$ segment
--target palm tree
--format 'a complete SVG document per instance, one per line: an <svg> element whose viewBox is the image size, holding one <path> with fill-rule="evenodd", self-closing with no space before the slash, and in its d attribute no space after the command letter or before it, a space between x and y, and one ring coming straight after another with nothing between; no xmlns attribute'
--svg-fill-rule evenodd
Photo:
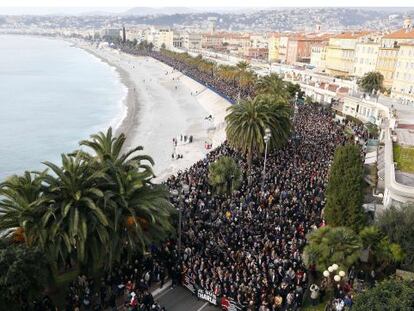
<svg viewBox="0 0 414 311"><path fill-rule="evenodd" d="M284 101L268 96L258 96L252 100L243 100L239 103L228 108L229 113L226 117L227 126L226 131L227 137L229 144L247 156L248 165L250 170L254 153L263 153L265 145L263 139L266 128L271 129L272 138L269 145L270 149L279 147L287 140L291 129L290 113L290 109Z"/></svg>
<svg viewBox="0 0 414 311"><path fill-rule="evenodd" d="M0 231L6 238L9 237L15 242L22 242L29 246L35 245L37 242L41 243L45 237L45 233L41 225L41 218L47 206L50 202L49 198L44 194L42 183L46 172L38 173L31 173L27 171L21 176L14 175L10 177L5 181L0 184Z"/></svg>
<svg viewBox="0 0 414 311"><path fill-rule="evenodd" d="M257 80L256 87L256 93L259 94L268 94L286 99L289 99L289 94L287 90L285 82L277 75L277 74L273 73L272 74L265 76L261 77Z"/></svg>
<svg viewBox="0 0 414 311"><path fill-rule="evenodd" d="M136 251L142 251L149 243L158 241L173 231L170 221L170 217L173 212L173 208L168 199L168 191L162 186L152 184L151 180L154 176L152 168L153 162L152 157L135 153L144 149L140 146L122 153L124 143L126 138L124 134L114 137L111 128L105 134L101 132L91 136L91 140L82 141L81 145L92 149L96 156L89 156L89 161L102 169L105 173L105 177L101 182L104 187L105 194L104 201L104 210L109 220L109 227L111 239L109 246L109 265L118 260L124 248L131 254Z"/></svg>
<svg viewBox="0 0 414 311"><path fill-rule="evenodd" d="M98 181L106 177L104 172L91 167L87 161L79 153L74 156L62 155L62 168L50 162L44 162L52 171L54 175L45 175L45 181L48 186L48 195L55 201L44 215L43 222L47 228L50 240L46 246L53 257L57 260L66 260L68 256L76 254L77 259L83 268L89 269L98 266L104 257L109 238L107 227L109 223L108 218L104 213L103 206L104 193L101 189Z"/></svg>
<svg viewBox="0 0 414 311"><path fill-rule="evenodd" d="M241 61L236 64L236 68L237 68L239 72L244 72L248 70L250 66L248 62L244 61Z"/></svg>
<svg viewBox="0 0 414 311"><path fill-rule="evenodd" d="M304 260L307 265L316 264L316 269L319 271L324 271L329 266L334 263L338 264L341 270L346 270L359 258L362 248L362 243L360 238L353 230L346 227L334 227L324 226L310 233L307 237L308 243L304 250Z"/></svg>
<svg viewBox="0 0 414 311"><path fill-rule="evenodd" d="M241 172L234 159L227 156L223 156L214 162L210 164L209 169L209 182L215 189L217 193L229 195L240 186L241 178Z"/></svg>

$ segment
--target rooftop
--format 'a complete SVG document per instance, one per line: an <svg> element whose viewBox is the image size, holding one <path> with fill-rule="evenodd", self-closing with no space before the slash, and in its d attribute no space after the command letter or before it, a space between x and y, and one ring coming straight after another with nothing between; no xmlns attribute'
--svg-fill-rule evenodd
<svg viewBox="0 0 414 311"><path fill-rule="evenodd" d="M414 39L414 29L412 28L410 29L401 29L399 30L388 34L383 37L385 39Z"/></svg>

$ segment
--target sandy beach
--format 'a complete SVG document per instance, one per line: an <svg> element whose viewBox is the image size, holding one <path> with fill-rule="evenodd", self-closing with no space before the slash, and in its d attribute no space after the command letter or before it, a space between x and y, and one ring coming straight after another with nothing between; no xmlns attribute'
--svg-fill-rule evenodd
<svg viewBox="0 0 414 311"><path fill-rule="evenodd" d="M122 132L127 135L126 148L132 148L140 145L144 147L143 153L152 156L155 162L154 170L157 177L155 181L161 181L180 170L184 170L204 157L208 151L205 147L206 142L212 143L214 149L225 140L225 124L224 119L230 103L212 91L179 72L175 71L170 67L152 58L129 55L110 48L98 48L84 44L78 46L88 51L117 69L123 83L129 88L125 103L128 109L127 114L122 123L117 130L118 134ZM193 136L193 143L184 143L184 136L188 136ZM173 152L184 155L182 159L172 159ZM178 139L177 147L173 147L173 138ZM211 115L212 121L205 120Z"/></svg>

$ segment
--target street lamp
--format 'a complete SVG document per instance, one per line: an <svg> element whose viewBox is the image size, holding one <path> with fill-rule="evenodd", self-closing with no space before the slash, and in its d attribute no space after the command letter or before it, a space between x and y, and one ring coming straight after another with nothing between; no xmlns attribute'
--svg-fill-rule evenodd
<svg viewBox="0 0 414 311"><path fill-rule="evenodd" d="M179 201L178 209L179 213L178 236L178 251L179 259L181 259L181 255L182 235L182 216L183 204L185 197L189 192L189 186L183 182L180 186L179 190L175 189L171 191L172 196L178 199Z"/></svg>
<svg viewBox="0 0 414 311"><path fill-rule="evenodd" d="M265 129L265 134L263 138L265 143L265 154L263 171L262 176L262 181L261 190L263 193L264 188L265 176L266 172L266 168L267 154L268 144L270 140L271 136L271 130L268 128Z"/></svg>

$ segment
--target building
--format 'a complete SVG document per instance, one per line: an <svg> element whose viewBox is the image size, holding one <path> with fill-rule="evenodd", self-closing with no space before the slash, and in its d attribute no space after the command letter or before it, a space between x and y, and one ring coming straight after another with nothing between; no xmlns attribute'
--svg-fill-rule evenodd
<svg viewBox="0 0 414 311"><path fill-rule="evenodd" d="M407 104L414 104L414 40L413 43L402 43L400 46L397 59L391 93L391 97L399 99L402 103Z"/></svg>
<svg viewBox="0 0 414 311"><path fill-rule="evenodd" d="M414 41L414 30L410 23L410 19L406 19L404 23L404 28L394 32L384 35L381 41L381 45L379 49L378 59L377 66L376 70L383 74L384 78L384 86L390 89L393 85L397 63L397 59L399 56L400 44L411 43Z"/></svg>
<svg viewBox="0 0 414 311"><path fill-rule="evenodd" d="M323 42L312 46L311 52L310 65L311 65L316 68L319 72L324 72L326 69L326 58L327 42Z"/></svg>
<svg viewBox="0 0 414 311"><path fill-rule="evenodd" d="M208 33L202 35L202 40L201 44L203 49L222 50L226 48L223 46L225 34L223 33Z"/></svg>
<svg viewBox="0 0 414 311"><path fill-rule="evenodd" d="M289 64L294 64L298 62L305 63L310 63L311 54L312 50L312 47L318 45L327 40L327 38L318 36L306 35L308 36L300 35L289 37L287 48L286 63Z"/></svg>
<svg viewBox="0 0 414 311"><path fill-rule="evenodd" d="M277 62L280 60L279 57L279 51L280 35L278 34L271 34L268 39L268 61L271 62Z"/></svg>
<svg viewBox="0 0 414 311"><path fill-rule="evenodd" d="M121 39L121 29L119 28L106 28L101 31L101 37L104 39L117 40Z"/></svg>
<svg viewBox="0 0 414 311"><path fill-rule="evenodd" d="M153 43L156 48L160 48L164 46L165 48L170 49L173 47L174 39L174 33L171 29L167 28L163 29L159 29L158 32L157 40Z"/></svg>
<svg viewBox="0 0 414 311"><path fill-rule="evenodd" d="M250 47L244 50L244 57L248 59L256 59L267 60L268 58L268 48L260 48L254 47Z"/></svg>
<svg viewBox="0 0 414 311"><path fill-rule="evenodd" d="M189 32L191 33L186 33L184 36L184 48L188 50L200 50L202 47L202 35L201 33Z"/></svg>
<svg viewBox="0 0 414 311"><path fill-rule="evenodd" d="M345 32L330 38L329 43L327 47L326 58L326 72L331 75L335 76L344 77L348 76L353 75L354 67L355 49L357 43L363 41L364 38L368 36L369 32Z"/></svg>
<svg viewBox="0 0 414 311"><path fill-rule="evenodd" d="M284 64L287 60L288 47L289 37L288 35L281 35L279 39L279 62Z"/></svg>
<svg viewBox="0 0 414 311"><path fill-rule="evenodd" d="M378 54L378 58L376 67L376 71L380 72L384 77L384 81L383 83L385 88L391 88L393 83L395 68L397 60L398 54L399 49L397 45L393 45L392 47L388 47L383 44L379 49Z"/></svg>
<svg viewBox="0 0 414 311"><path fill-rule="evenodd" d="M380 46L379 42L369 40L366 42L357 42L355 49L355 57L354 62L353 75L357 77L363 77L366 73L371 72L376 70L378 58L378 54Z"/></svg>
<svg viewBox="0 0 414 311"><path fill-rule="evenodd" d="M184 48L185 43L185 33L179 32L175 32L174 30L173 37L173 44L174 48L178 48L180 49Z"/></svg>
<svg viewBox="0 0 414 311"><path fill-rule="evenodd" d="M207 31L211 34L215 32L216 30L217 21L217 17L208 17L207 23L208 29Z"/></svg>

